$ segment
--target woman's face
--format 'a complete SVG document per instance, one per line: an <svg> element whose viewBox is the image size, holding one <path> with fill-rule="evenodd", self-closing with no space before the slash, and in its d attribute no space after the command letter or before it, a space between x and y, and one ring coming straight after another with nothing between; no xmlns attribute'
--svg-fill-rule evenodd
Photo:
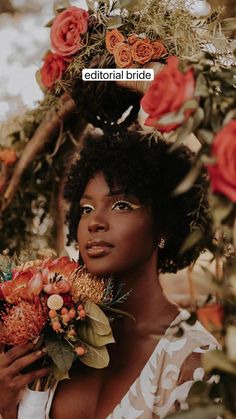
<svg viewBox="0 0 236 419"><path fill-rule="evenodd" d="M154 252L156 252L156 238L153 217L151 207L147 205L141 205L136 197L124 194L117 190L111 193L102 172L98 172L88 183L80 202L81 216L77 232L77 237L81 256L89 272L95 275L104 275L114 273L126 273L141 269L151 260Z"/></svg>

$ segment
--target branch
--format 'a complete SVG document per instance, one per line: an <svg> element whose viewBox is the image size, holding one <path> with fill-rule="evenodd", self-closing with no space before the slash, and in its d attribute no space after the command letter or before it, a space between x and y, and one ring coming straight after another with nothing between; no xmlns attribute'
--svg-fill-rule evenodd
<svg viewBox="0 0 236 419"><path fill-rule="evenodd" d="M22 176L24 172L28 166L36 157L40 152L42 152L46 145L51 139L58 131L62 122L69 118L74 112L76 108L74 100L66 93L61 96L59 103L59 109L54 109L49 111L44 119L40 124L36 130L33 136L26 146L24 151L21 156L16 165L8 186L4 194L3 199L1 210L2 212L9 206L12 201L21 180Z"/></svg>

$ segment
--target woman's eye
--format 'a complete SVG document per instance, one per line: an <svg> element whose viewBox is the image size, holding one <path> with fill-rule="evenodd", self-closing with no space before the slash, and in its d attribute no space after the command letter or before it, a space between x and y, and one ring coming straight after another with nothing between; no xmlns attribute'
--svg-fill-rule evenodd
<svg viewBox="0 0 236 419"><path fill-rule="evenodd" d="M112 206L111 210L122 211L129 210L133 209L133 205L129 202L125 201L116 201Z"/></svg>
<svg viewBox="0 0 236 419"><path fill-rule="evenodd" d="M91 205L87 205L89 204L80 206L80 213L81 217L82 215L86 215L90 213L94 210L94 207Z"/></svg>

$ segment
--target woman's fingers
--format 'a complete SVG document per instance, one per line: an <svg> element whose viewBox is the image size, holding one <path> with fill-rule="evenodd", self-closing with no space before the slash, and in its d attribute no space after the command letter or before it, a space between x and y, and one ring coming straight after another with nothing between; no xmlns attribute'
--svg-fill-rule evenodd
<svg viewBox="0 0 236 419"><path fill-rule="evenodd" d="M29 384L33 381L38 378L41 378L45 376L51 372L52 371L48 368L41 368L43 369L36 370L26 374L20 374L14 378L13 382L14 388L19 390Z"/></svg>
<svg viewBox="0 0 236 419"><path fill-rule="evenodd" d="M19 358L24 356L25 355L33 349L34 345L32 342L26 344L17 346L12 348L5 353L2 353L0 356L0 369L6 368L6 367L10 366L13 362Z"/></svg>
<svg viewBox="0 0 236 419"><path fill-rule="evenodd" d="M38 359L39 359L46 354L46 350L44 347L42 350L38 350L22 357L15 360L9 367L9 372L14 376L20 373L20 371L29 365L33 363Z"/></svg>

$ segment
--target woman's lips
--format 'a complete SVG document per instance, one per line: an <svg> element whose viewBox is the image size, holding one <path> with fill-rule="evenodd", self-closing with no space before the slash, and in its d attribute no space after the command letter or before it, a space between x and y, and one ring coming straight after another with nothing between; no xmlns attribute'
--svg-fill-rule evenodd
<svg viewBox="0 0 236 419"><path fill-rule="evenodd" d="M87 243L86 248L88 256L93 257L99 257L107 255L111 250L114 246L110 243L103 241L104 240L94 239L96 240L92 240Z"/></svg>

